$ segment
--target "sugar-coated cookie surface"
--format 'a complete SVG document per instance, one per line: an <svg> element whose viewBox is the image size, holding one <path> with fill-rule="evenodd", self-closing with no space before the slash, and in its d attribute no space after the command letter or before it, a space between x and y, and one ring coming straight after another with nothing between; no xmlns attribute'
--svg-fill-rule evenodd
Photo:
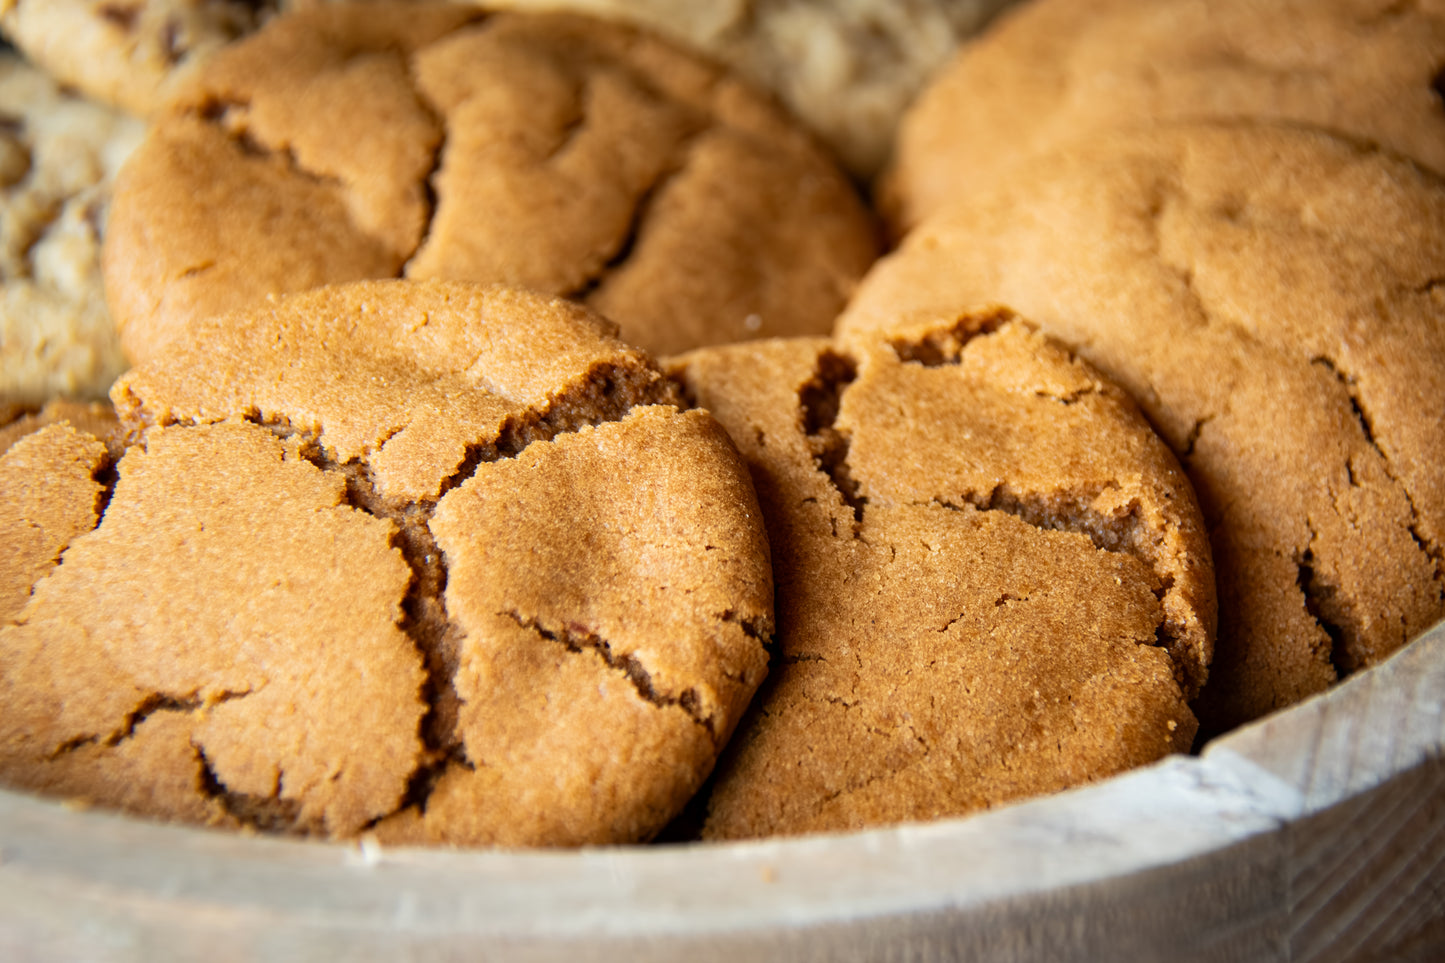
<svg viewBox="0 0 1445 963"><path fill-rule="evenodd" d="M1034 0L1005 15L988 33L964 48L914 104L900 126L896 154L882 194L891 225L898 235L957 196L987 185L1023 158L1108 130L1145 127L1158 121L1259 119L1317 127L1400 153L1445 176L1445 3L1440 0L1106 0Z"/></svg>
<svg viewBox="0 0 1445 963"><path fill-rule="evenodd" d="M211 58L156 124L121 177L105 250L107 292L128 355L141 360L197 318L255 304L267 295L349 280L400 276L508 283L582 300L621 324L623 337L661 354L717 341L825 330L877 250L871 220L845 177L779 110L723 71L654 37L620 26L569 15L490 14L448 3L323 6L273 20L267 28Z"/></svg>
<svg viewBox="0 0 1445 963"><path fill-rule="evenodd" d="M104 298L100 268L101 237L108 207L111 181L124 159L140 140L144 127L137 121L63 91L52 80L10 54L0 53L0 417L10 405L36 407L56 395L101 398L125 364Z"/></svg>
<svg viewBox="0 0 1445 963"><path fill-rule="evenodd" d="M999 310L844 344L811 338L705 348L674 360L673 376L729 429L753 472L771 540L779 606L777 660L717 774L703 837L729 838L835 830L959 814L1109 775L1189 747L1197 725L1186 702L1207 676L1213 636L1214 598L1207 537L1187 479L1127 397L1093 370Z"/></svg>
<svg viewBox="0 0 1445 963"><path fill-rule="evenodd" d="M1209 523L1220 590L1220 632L1209 684L1196 708L1206 728L1217 731L1280 708L1329 685L1338 675L1380 660L1445 614L1445 477L1445 218L1445 182L1394 155L1298 128L1241 125L1175 127L1113 137L1020 167L993 188L926 221L868 277L838 325L844 333L878 329L988 303L1008 303L1078 350L1135 397L1187 468Z"/></svg>
<svg viewBox="0 0 1445 963"><path fill-rule="evenodd" d="M646 840L671 818L705 777L764 673L773 611L767 543L747 473L722 428L702 412L678 412L672 387L643 354L615 339L615 327L577 305L522 292L455 283L379 281L291 296L238 318L215 318L120 380L112 394L130 441L109 478L105 447L59 424L25 436L0 458L0 484L13 468L24 484L38 444L73 477L69 529L50 525L69 548L41 547L18 611L0 623L0 682L9 712L0 730L0 773L6 783L165 818L341 837L372 829L387 840L523 845L565 845Z"/></svg>

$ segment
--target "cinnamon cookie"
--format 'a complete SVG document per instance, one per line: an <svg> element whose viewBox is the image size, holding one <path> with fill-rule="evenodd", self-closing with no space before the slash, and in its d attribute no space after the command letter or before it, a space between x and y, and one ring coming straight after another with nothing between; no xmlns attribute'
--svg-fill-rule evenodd
<svg viewBox="0 0 1445 963"><path fill-rule="evenodd" d="M779 111L722 71L645 34L577 16L484 13L446 3L321 6L278 19L248 40L215 55L154 126L121 178L105 251L107 293L128 355L141 360L201 317L260 303L267 295L348 280L398 276L503 282L581 300L617 321L627 340L663 354L711 342L825 330L875 253L873 227L847 180Z"/></svg>
<svg viewBox="0 0 1445 963"><path fill-rule="evenodd" d="M1258 119L1318 127L1403 154L1439 174L1445 174L1445 9L1441 0L1401 3L1390 0L1213 0L1038 0L1018 8L958 55L918 100L900 126L896 158L882 193L890 221L898 235L961 194L987 185L1024 158L1103 131L1164 121Z"/></svg>
<svg viewBox="0 0 1445 963"><path fill-rule="evenodd" d="M373 827L384 839L469 844L564 845L645 840L674 814L705 776L764 672L772 619L767 544L746 471L722 429L702 412L679 413L664 377L605 322L578 306L519 292L445 282L371 282L293 296L241 317L213 319L119 381L113 393L132 440L116 466L117 481L96 497L95 445L71 454L74 498L99 515L0 630L0 681L8 714L0 725L0 768L7 783L168 818L345 837Z"/></svg>
<svg viewBox="0 0 1445 963"><path fill-rule="evenodd" d="M1110 138L1017 168L1006 180L927 221L871 273L838 325L842 332L885 329L987 303L1008 303L1078 350L1135 397L1189 471L1209 522L1220 590L1220 633L1210 681L1197 708L1207 729L1225 729L1319 691L1343 674L1377 662L1445 615L1445 475L1445 182L1392 154L1300 129L1242 125L1181 127Z"/></svg>
<svg viewBox="0 0 1445 963"><path fill-rule="evenodd" d="M51 80L13 56L0 53L0 416L10 407L33 408L58 395L101 398L125 365L105 302L100 273L100 246L114 173L143 135L139 122L61 91Z"/></svg>
<svg viewBox="0 0 1445 963"><path fill-rule="evenodd" d="M61 83L105 103L142 116L151 113L202 59L235 38L250 32L277 6L275 0L0 0L0 31L33 61Z"/></svg>
<svg viewBox="0 0 1445 963"><path fill-rule="evenodd" d="M771 540L778 595L778 659L719 771L703 836L729 838L834 830L954 815L1096 779L1189 747L1197 725L1186 702L1206 678L1213 636L1214 598L1207 537L1187 479L1127 397L1087 365L999 310L849 343L799 339L701 349L675 361L674 377L728 428L752 470Z"/></svg>

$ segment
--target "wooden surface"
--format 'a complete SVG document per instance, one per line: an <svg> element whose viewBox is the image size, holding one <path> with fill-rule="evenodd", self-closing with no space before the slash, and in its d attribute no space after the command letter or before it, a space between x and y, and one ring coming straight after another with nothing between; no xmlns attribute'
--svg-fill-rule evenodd
<svg viewBox="0 0 1445 963"><path fill-rule="evenodd" d="M1197 758L1175 758L1094 786L961 820L842 836L724 845L602 849L571 853L447 852L289 842L159 826L0 792L0 960L305 959L729 960L1250 961L1445 961L1445 626L1438 626L1389 661L1320 697L1219 740Z"/></svg>

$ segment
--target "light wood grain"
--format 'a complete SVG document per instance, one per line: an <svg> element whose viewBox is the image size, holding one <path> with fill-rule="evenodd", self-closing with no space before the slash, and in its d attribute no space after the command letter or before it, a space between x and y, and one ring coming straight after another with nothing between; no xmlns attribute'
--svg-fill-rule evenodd
<svg viewBox="0 0 1445 963"><path fill-rule="evenodd" d="M1439 625L1391 660L1315 699L1216 741L1199 758L1176 758L1096 785L965 819L849 835L724 845L602 849L570 853L458 852L361 848L254 838L155 825L0 793L0 959L267 959L770 960L992 960L1349 961L1445 959L1445 631Z"/></svg>

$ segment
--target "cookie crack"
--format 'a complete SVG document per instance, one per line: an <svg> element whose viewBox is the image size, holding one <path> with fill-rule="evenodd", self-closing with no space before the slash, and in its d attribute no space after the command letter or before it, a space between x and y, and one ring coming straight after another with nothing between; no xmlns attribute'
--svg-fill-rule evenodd
<svg viewBox="0 0 1445 963"><path fill-rule="evenodd" d="M885 342L900 362L928 367L940 367L960 364L965 346L974 338L994 333L1008 323L1018 320L1017 314L1008 308L996 307L987 310L963 314L946 327L934 328L918 336L905 336L890 338Z"/></svg>
<svg viewBox="0 0 1445 963"><path fill-rule="evenodd" d="M221 131L245 156L257 158L274 158L281 161L289 173L314 183L346 189L346 185L340 178L308 169L300 161L293 147L287 144L273 146L262 142L251 132L248 121L250 101L244 98L210 96L190 113Z"/></svg>
<svg viewBox="0 0 1445 963"><path fill-rule="evenodd" d="M1440 546L1432 544L1420 530L1420 515L1411 491L1397 476L1388 455L1378 442L1373 424L1363 406L1358 390L1357 379L1342 370L1335 360L1326 356L1311 358L1311 363L1324 369L1338 382L1348 398L1352 414L1366 443L1378 457L1385 476L1404 498L1410 510L1410 522L1407 529L1418 548L1433 564L1436 570L1435 581L1439 583L1445 580L1445 555ZM1353 465L1347 461L1346 466L1352 484L1356 484Z"/></svg>
<svg viewBox="0 0 1445 963"><path fill-rule="evenodd" d="M164 712L191 713L248 696L263 689L264 685L242 690L222 690L201 699L196 691L183 695L160 692L151 693L126 714L120 725L106 736L95 733L75 736L59 744L47 756L45 761L54 761L85 746L96 746L107 749L114 748L133 738L137 729L152 716Z"/></svg>
<svg viewBox="0 0 1445 963"><path fill-rule="evenodd" d="M1002 512L1042 531L1067 532L1087 536L1097 550L1132 556L1153 574L1156 584L1150 588L1163 610L1152 641L1147 643L1167 650L1182 684L1191 692L1203 684L1202 670L1188 644L1191 629L1163 603L1175 589L1176 576L1161 565L1149 549L1161 542L1163 535L1155 536L1142 518L1142 507L1138 499L1130 499L1119 511L1108 515L1091 508L1091 504L1111 486L1022 496L1005 484L985 492L965 492L960 495L961 502L939 497L913 505L936 506L955 511ZM1027 601L1007 593L994 603L998 608L1010 601Z"/></svg>
<svg viewBox="0 0 1445 963"><path fill-rule="evenodd" d="M428 96L416 72L415 56L402 56L406 77L416 102L436 126L439 132L438 141L433 151L428 169L421 181L421 187L427 208L417 242L399 270L399 277L409 277L411 265L430 235L440 204L440 196L437 189L436 180L442 168L449 138L449 129L444 112Z"/></svg>
<svg viewBox="0 0 1445 963"><path fill-rule="evenodd" d="M191 744L200 768L200 790L203 795L219 804L221 809L243 826L262 832L297 836L308 835L311 829L301 821L301 804L299 800L285 799L280 794L280 778L273 796L262 796L230 790L218 776L203 747L193 741Z"/></svg>
<svg viewBox="0 0 1445 963"><path fill-rule="evenodd" d="M677 151L680 158L662 167L639 194L634 204L628 223L616 243L616 247L588 277L561 296L571 300L587 303L632 256L659 199L668 186L688 171L696 145L709 130L706 125L698 124L682 139Z"/></svg>
<svg viewBox="0 0 1445 963"><path fill-rule="evenodd" d="M1329 581L1316 569L1313 545L1317 535L1311 526L1308 546L1294 559L1297 569L1296 584L1302 595L1306 611L1328 638L1330 643L1330 663L1339 678L1347 675L1355 668L1349 654L1350 626L1352 622L1336 585Z"/></svg>
<svg viewBox="0 0 1445 963"><path fill-rule="evenodd" d="M826 349L819 354L814 376L800 387L797 393L803 431L816 468L826 476L852 514L850 537L860 537L863 515L868 501L851 472L847 459L851 441L847 433L836 427L843 395L857 377L857 364L851 357ZM838 538L837 521L833 517L833 535Z"/></svg>
<svg viewBox="0 0 1445 963"><path fill-rule="evenodd" d="M1180 449L1180 461L1186 461L1193 456L1200 437L1205 426L1215 419L1216 415L1206 415L1195 420Z"/></svg>
<svg viewBox="0 0 1445 963"><path fill-rule="evenodd" d="M616 655L608 641L580 623L570 623L554 628L545 627L538 619L524 616L515 611L497 613L513 621L522 628L544 639L561 644L570 652L577 653L590 650L599 656L609 668L624 675L632 684L642 699L659 707L675 707L680 709L697 725L705 729L715 744L718 740L717 723L714 718L702 712L700 698L695 688L688 688L676 696L659 691L653 683L651 675L644 664L632 654Z"/></svg>
<svg viewBox="0 0 1445 963"><path fill-rule="evenodd" d="M542 406L505 418L495 438L467 446L461 463L440 485L438 499L472 477L482 464L515 458L534 443L552 440L560 435L621 420L635 407L654 404L675 404L680 400L675 385L648 368L634 368L611 362L601 362L593 366L580 381Z"/></svg>

